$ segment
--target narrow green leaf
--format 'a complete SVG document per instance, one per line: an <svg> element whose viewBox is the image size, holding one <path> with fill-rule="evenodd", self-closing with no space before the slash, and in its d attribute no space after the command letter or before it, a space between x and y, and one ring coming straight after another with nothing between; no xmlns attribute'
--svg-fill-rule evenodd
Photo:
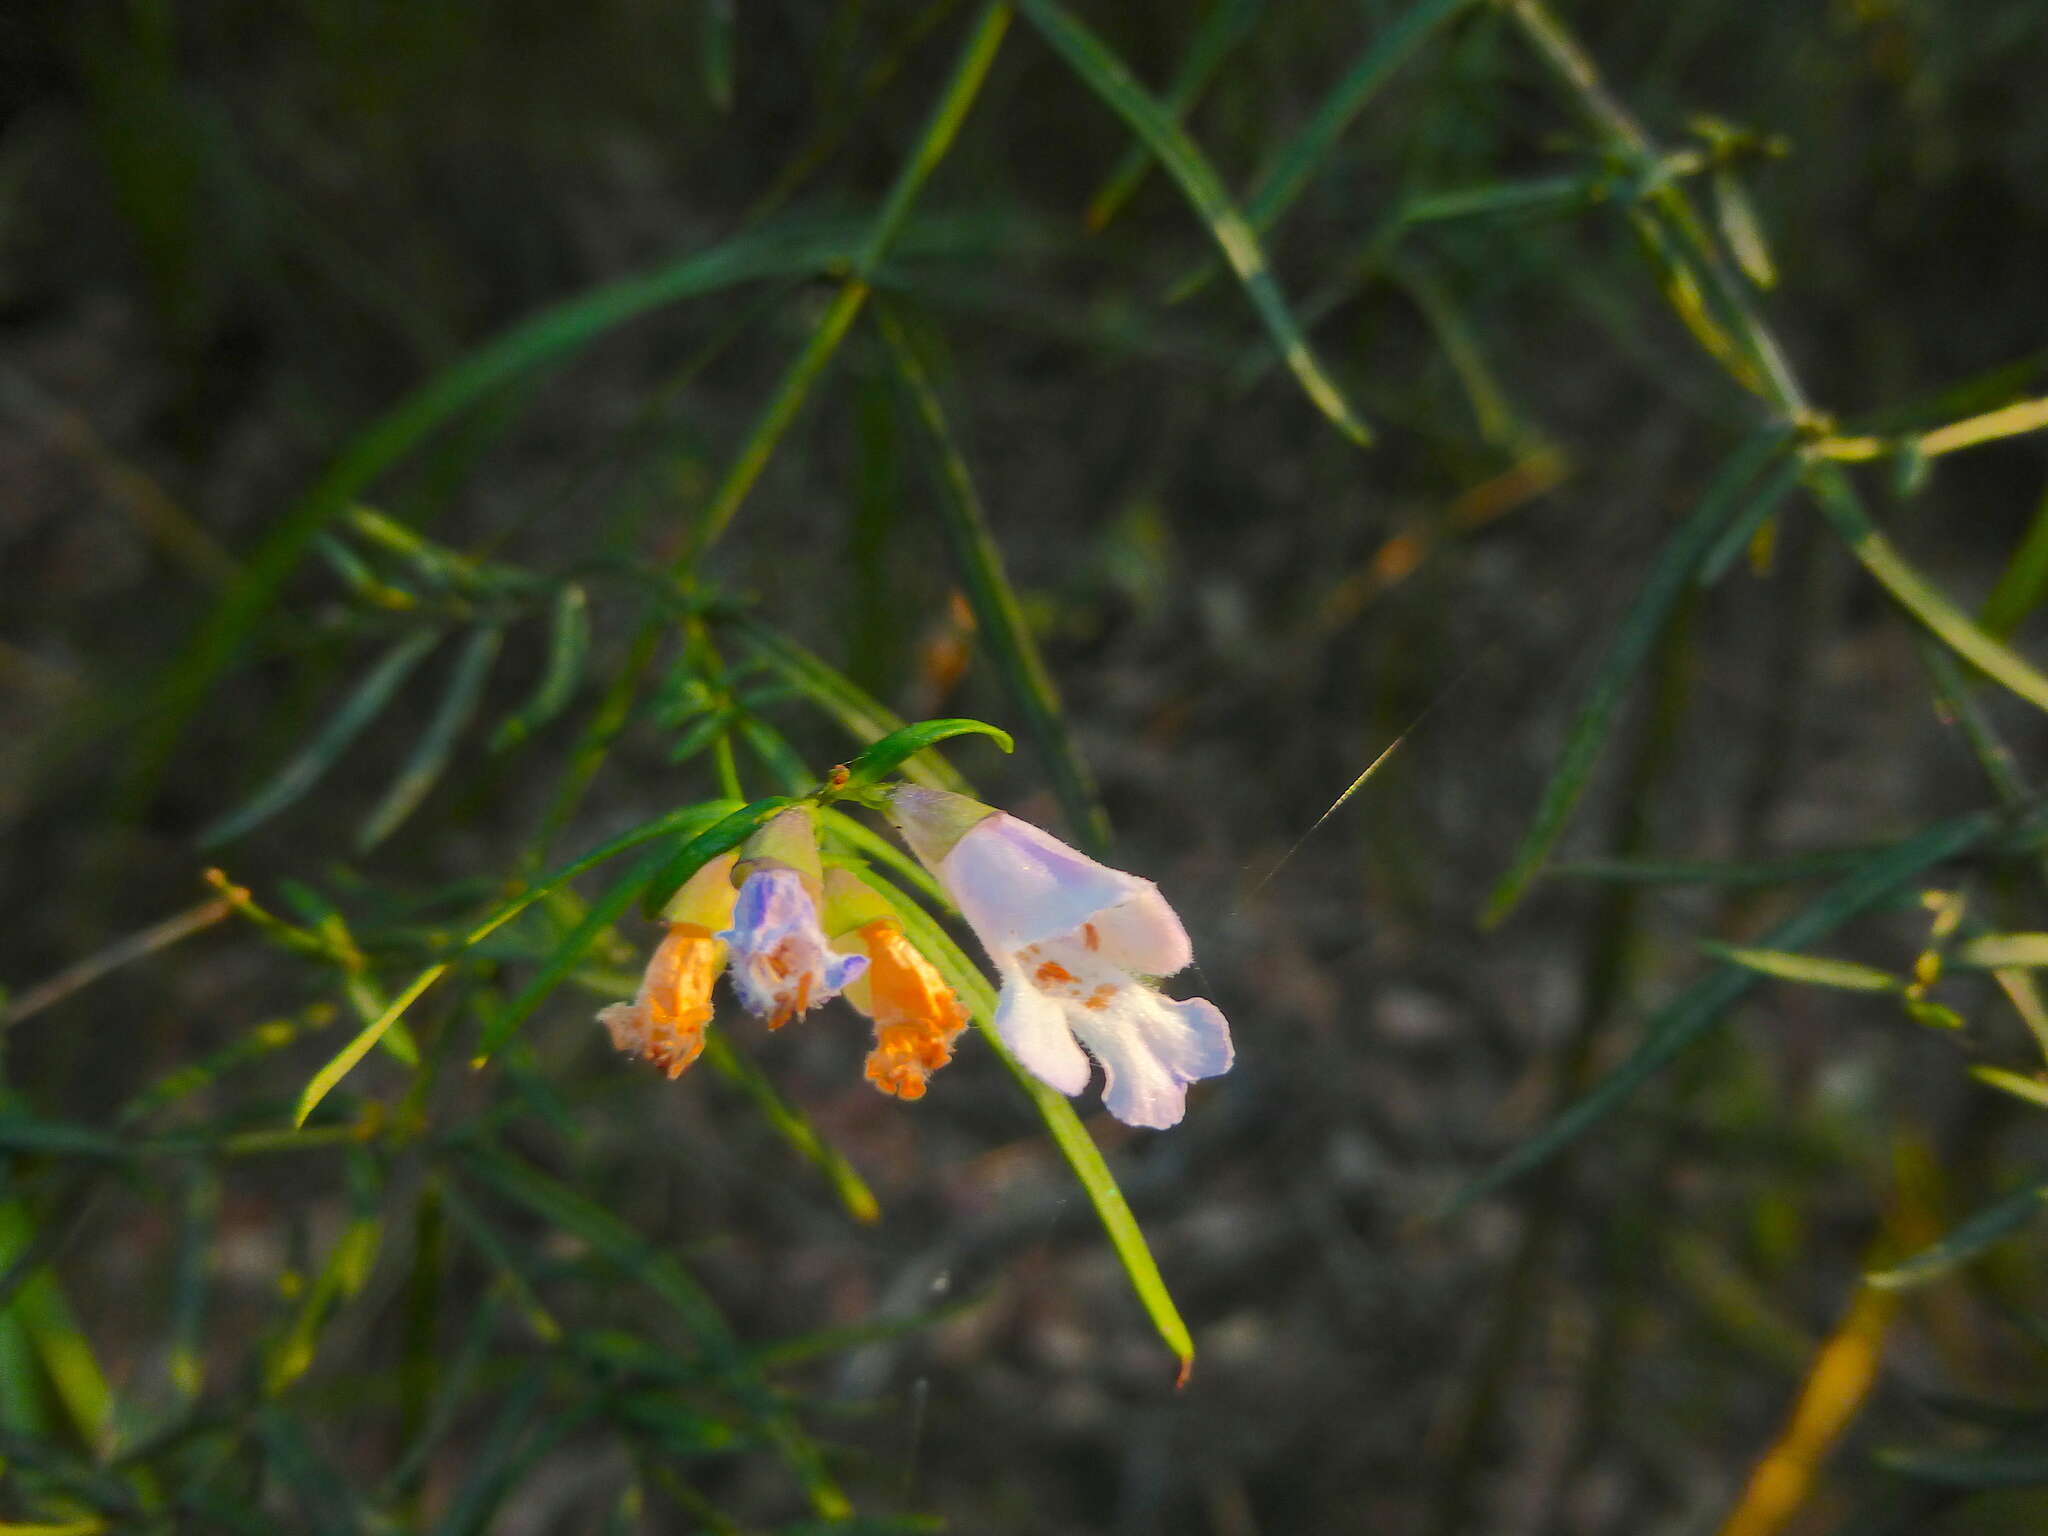
<svg viewBox="0 0 2048 1536"><path fill-rule="evenodd" d="M1722 234L1744 275L1759 288L1767 290L1775 286L1777 274L1762 225L1746 187L1732 169L1722 165L1713 174L1714 207Z"/></svg>
<svg viewBox="0 0 2048 1536"><path fill-rule="evenodd" d="M1740 494L1790 441L1783 428L1771 427L1752 435L1728 460L1690 517L1678 527L1644 578L1571 728L1564 751L1544 791L1530 829L1486 903L1481 922L1493 927L1506 917L1541 871L1586 787L1625 694L1714 541L1736 509Z"/></svg>
<svg viewBox="0 0 2048 1536"><path fill-rule="evenodd" d="M701 513L677 570L690 570L730 524L869 297L870 282L895 239L913 201L951 145L985 79L1011 15L1008 5L985 5L919 138L853 258L853 269L784 376Z"/></svg>
<svg viewBox="0 0 2048 1536"><path fill-rule="evenodd" d="M981 721L965 718L947 718L918 722L904 727L879 740L845 764L848 775L845 788L854 789L876 784L891 774L908 759L942 741L969 734L979 734L993 739L1005 753L1014 751L1014 741L1007 732Z"/></svg>
<svg viewBox="0 0 2048 1536"><path fill-rule="evenodd" d="M1057 0L1018 0L1018 6L1079 77L1145 141L1182 189L1222 251L1279 351L1312 403L1347 437L1360 446L1369 446L1373 435L1320 364L1275 280L1252 224L1237 210L1217 173L1174 116L1142 87L1121 59ZM1470 0L1429 0L1424 9L1447 9Z"/></svg>
<svg viewBox="0 0 2048 1536"><path fill-rule="evenodd" d="M1443 1210L1453 1214L1545 1163L1619 1108L1629 1096L1706 1032L1761 979L1757 971L1725 964L1685 989L1650 1020L1643 1039L1630 1056L1548 1126L1519 1145L1455 1195ZM1861 869L1826 890L1817 900L1770 931L1760 948L1795 951L1822 940L1851 917L1884 900L1930 866L1971 851L1990 841L2007 822L1999 813L1985 811L1940 822L1876 855Z"/></svg>
<svg viewBox="0 0 2048 1536"><path fill-rule="evenodd" d="M0 1314L15 1318L47 1377L79 1443L100 1448L113 1423L115 1399L92 1346L55 1275L46 1265L21 1277L10 1298L0 1298ZM0 1201L0 1273L14 1270L28 1256L39 1234L29 1213L19 1200Z"/></svg>
<svg viewBox="0 0 2048 1536"><path fill-rule="evenodd" d="M527 1367L509 1389L495 1395L498 1411L444 1517L434 1528L434 1536L477 1536L488 1528L494 1514L519 1481L545 1453L592 1416L596 1405L587 1399L550 1415L544 1400L551 1366L543 1360Z"/></svg>
<svg viewBox="0 0 2048 1536"><path fill-rule="evenodd" d="M1821 512L1866 570L1891 594L1895 601L1946 645L2020 697L2042 709L2048 709L2048 677L1986 631L1904 559L1864 511L1841 468L1825 461L1809 461L1806 483L1816 496Z"/></svg>
<svg viewBox="0 0 2048 1536"><path fill-rule="evenodd" d="M707 97L720 114L729 114L734 106L735 0L699 0L700 44L704 84Z"/></svg>
<svg viewBox="0 0 2048 1536"><path fill-rule="evenodd" d="M881 1209L873 1191L847 1157L821 1135L804 1111L785 1100L762 1071L732 1045L725 1031L711 1031L706 1040L706 1056L715 1070L742 1090L769 1124L793 1150L822 1171L850 1216L866 1225L880 1219Z"/></svg>
<svg viewBox="0 0 2048 1536"><path fill-rule="evenodd" d="M311 789L364 729L377 717L440 638L439 631L418 628L400 639L379 658L303 751L293 758L243 805L207 826L198 836L198 845L206 849L234 839L287 808Z"/></svg>
<svg viewBox="0 0 2048 1536"><path fill-rule="evenodd" d="M1714 585L1753 543L1759 530L1775 514L1800 483L1804 464L1795 456L1788 456L1785 461L1769 471L1744 497L1745 507L1716 541L1702 562L1697 581L1703 587Z"/></svg>
<svg viewBox="0 0 2048 1536"><path fill-rule="evenodd" d="M1165 110L1177 124L1193 109L1210 80L1232 49L1249 33L1263 6L1263 0L1215 0L1189 43L1164 97ZM1110 223L1142 183L1154 160L1148 146L1141 140L1130 145L1089 202L1085 221L1091 230L1100 231Z"/></svg>
<svg viewBox="0 0 2048 1536"><path fill-rule="evenodd" d="M2006 565L1980 611L1979 622L1985 632L2000 640L2008 640L2048 592L2048 495L2044 499L2021 542Z"/></svg>
<svg viewBox="0 0 2048 1536"><path fill-rule="evenodd" d="M763 765L789 795L804 796L816 787L817 779L810 767L782 733L755 714L742 714L736 722L737 732L755 758Z"/></svg>
<svg viewBox="0 0 2048 1536"><path fill-rule="evenodd" d="M1969 1068L1971 1076L1984 1083L2030 1103L2039 1108L2048 1108L2048 1079L2027 1076L1998 1067L1979 1064Z"/></svg>
<svg viewBox="0 0 2048 1536"><path fill-rule="evenodd" d="M1429 36L1478 0L1421 0L1362 52L1305 125L1283 149L1273 169L1247 203L1246 216L1250 230L1265 234L1301 194L1347 127ZM1180 302L1200 290L1214 276L1214 265L1206 265L1175 283L1168 293L1168 302Z"/></svg>
<svg viewBox="0 0 2048 1536"><path fill-rule="evenodd" d="M819 379L829 365L871 292L865 281L851 280L841 287L781 379L697 519L679 568L692 566L723 535L758 480Z"/></svg>
<svg viewBox="0 0 2048 1536"><path fill-rule="evenodd" d="M1992 1451L1946 1451L1915 1448L1882 1448L1873 1453L1878 1465L1911 1480L1947 1487L1976 1490L2048 1485L2048 1451L2032 1450Z"/></svg>
<svg viewBox="0 0 2048 1536"><path fill-rule="evenodd" d="M2048 1061L2048 1005L2030 970L2022 968L2002 967L1993 970L1994 978L2026 1025L2044 1061Z"/></svg>
<svg viewBox="0 0 2048 1536"><path fill-rule="evenodd" d="M995 663L1007 691L1023 714L1065 814L1084 848L1099 856L1107 852L1111 830L1091 774L1074 741L1055 685L1024 616L967 465L947 425L941 401L892 307L883 303L877 313L882 332L928 436L937 462L941 517L981 639Z"/></svg>
<svg viewBox="0 0 2048 1536"><path fill-rule="evenodd" d="M303 1297L289 1327L269 1353L263 1369L263 1388L266 1396L277 1397L297 1381L314 1362L321 1336L337 1305L359 1293L370 1275L381 1243L382 1219L376 1216L360 1216L342 1231L315 1281Z"/></svg>
<svg viewBox="0 0 2048 1536"><path fill-rule="evenodd" d="M1533 210L1574 207L1589 203L1606 183L1600 176L1568 175L1477 185L1415 195L1402 205L1396 220L1404 226L1474 217L1527 212Z"/></svg>
<svg viewBox="0 0 2048 1536"><path fill-rule="evenodd" d="M1950 963L1966 967L1990 969L2009 967L2039 968L2048 966L2048 932L1984 934L1961 943L1948 957Z"/></svg>
<svg viewBox="0 0 2048 1536"><path fill-rule="evenodd" d="M314 1536L359 1536L362 1526L350 1482L313 1450L297 1421L274 1403L263 1405L254 1417L257 1439L261 1442L270 1474L292 1495L306 1522L299 1528Z"/></svg>
<svg viewBox="0 0 2048 1536"><path fill-rule="evenodd" d="M425 969L334 1057L315 1073L301 1093L294 1110L293 1128L303 1127L313 1111L327 1095L398 1023L407 1009L450 968L450 962L441 962Z"/></svg>
<svg viewBox="0 0 2048 1536"><path fill-rule="evenodd" d="M126 1161L135 1155L133 1148L120 1137L80 1124L39 1119L24 1113L0 1112L0 1150L55 1154L65 1157Z"/></svg>
<svg viewBox="0 0 2048 1536"><path fill-rule="evenodd" d="M852 680L782 633L748 619L731 621L753 651L840 725L857 741L872 742L904 728L905 722ZM936 750L911 756L900 765L904 776L927 787L971 794L971 787Z"/></svg>
<svg viewBox="0 0 2048 1536"><path fill-rule="evenodd" d="M749 803L684 842L681 848L654 869L646 884L642 907L643 915L652 919L681 885L706 863L740 846L759 827L794 802L788 796L775 796Z"/></svg>
<svg viewBox="0 0 2048 1536"><path fill-rule="evenodd" d="M586 591L577 583L568 583L559 590L551 610L549 650L542 674L527 702L498 725L491 740L491 751L498 752L523 742L557 716L567 706L582 676L591 641L591 628Z"/></svg>
<svg viewBox="0 0 2048 1536"><path fill-rule="evenodd" d="M459 737L475 713L502 642L502 630L494 625L476 629L460 654L442 698L396 778L357 830L356 851L368 852L389 835L416 809L445 769Z"/></svg>
<svg viewBox="0 0 2048 1536"><path fill-rule="evenodd" d="M1926 631L1914 631L1913 639L1933 688L1936 717L1945 726L1959 727L1965 742L2000 802L2009 807L2021 807L2031 798L2027 782L2016 757L1985 708L1974 679L1955 655Z"/></svg>
<svg viewBox="0 0 2048 1536"><path fill-rule="evenodd" d="M201 1166L193 1171L183 1196L177 1256L172 1281L168 1373L179 1398L187 1404L197 1399L204 1389L207 1360L205 1329L208 1301L211 1293L222 1195L221 1179L213 1169Z"/></svg>
<svg viewBox="0 0 2048 1536"><path fill-rule="evenodd" d="M1884 970L1852 962L1767 949L1733 946L1711 941L1701 941L1701 948L1732 963L1775 978L1836 989L1870 993L1891 993L1903 989L1904 980Z"/></svg>
<svg viewBox="0 0 2048 1536"><path fill-rule="evenodd" d="M922 907L870 870L865 877L894 907L911 942L931 960L970 1011L977 1029L1033 1104L1091 1202L1136 1293L1158 1333L1180 1361L1182 1381L1192 1367L1195 1345L1116 1179L1067 1098L1034 1078L1013 1056L994 1028L996 994L984 977L941 926Z"/></svg>

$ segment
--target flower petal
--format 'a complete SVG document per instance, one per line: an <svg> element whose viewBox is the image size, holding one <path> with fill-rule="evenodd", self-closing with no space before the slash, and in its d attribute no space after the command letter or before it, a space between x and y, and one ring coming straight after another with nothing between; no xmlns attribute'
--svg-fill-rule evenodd
<svg viewBox="0 0 2048 1536"><path fill-rule="evenodd" d="M1148 988L1134 985L1123 989L1108 1006L1096 1012L1076 1005L1065 1010L1074 1031L1105 1068L1104 1105L1114 1117L1134 1126L1162 1129L1178 1123L1184 1113L1186 1083L1227 1072L1235 1059L1228 1024L1220 1010L1203 998L1175 1002Z"/></svg>
<svg viewBox="0 0 2048 1536"><path fill-rule="evenodd" d="M1090 1077L1088 1061L1069 1028L1063 1006L1033 986L1014 968L1005 967L994 1024L1000 1037L1027 1070L1057 1091L1071 1096L1084 1090Z"/></svg>
<svg viewBox="0 0 2048 1536"><path fill-rule="evenodd" d="M962 913L999 965L1007 954L1032 943L1072 933L1098 913L1147 893L1158 899L1153 883L1103 866L1028 823L998 811L962 835L937 871Z"/></svg>
<svg viewBox="0 0 2048 1536"><path fill-rule="evenodd" d="M731 947L731 979L746 1008L775 1027L829 1000L867 968L866 956L832 951L820 927L816 907L797 870L768 864L747 877L736 902L732 927L716 936Z"/></svg>
<svg viewBox="0 0 2048 1536"><path fill-rule="evenodd" d="M1145 887L1117 905L1095 914L1087 924L1095 930L1096 944L1105 960L1131 972L1154 977L1172 976L1193 962L1192 945L1182 922L1157 888L1146 881Z"/></svg>

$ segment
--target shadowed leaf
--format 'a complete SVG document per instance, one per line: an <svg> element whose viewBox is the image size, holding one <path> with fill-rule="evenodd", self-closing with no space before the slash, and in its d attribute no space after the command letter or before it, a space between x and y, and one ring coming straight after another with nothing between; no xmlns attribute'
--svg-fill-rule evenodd
<svg viewBox="0 0 2048 1536"><path fill-rule="evenodd" d="M287 808L315 786L352 742L373 722L440 638L438 630L416 630L395 643L379 658L307 747L239 808L206 827L196 839L205 849L232 840Z"/></svg>

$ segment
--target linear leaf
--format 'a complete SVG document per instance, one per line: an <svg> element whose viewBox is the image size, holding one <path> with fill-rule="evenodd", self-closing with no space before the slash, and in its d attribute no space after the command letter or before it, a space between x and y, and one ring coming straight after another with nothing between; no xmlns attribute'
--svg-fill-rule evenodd
<svg viewBox="0 0 2048 1536"><path fill-rule="evenodd" d="M1968 967L1994 969L2005 967L2048 967L2048 933L2033 932L1982 935L1964 942L1949 957L1951 963Z"/></svg>
<svg viewBox="0 0 2048 1536"><path fill-rule="evenodd" d="M951 146L991 66L1011 16L1007 4L985 5L920 136L852 258L852 271L788 369L702 511L677 569L689 570L728 527L872 292L870 283L897 234L916 196Z"/></svg>
<svg viewBox="0 0 2048 1536"><path fill-rule="evenodd" d="M714 1069L736 1085L791 1148L822 1171L850 1216L865 1225L878 1221L882 1212L873 1191L848 1158L821 1134L804 1111L785 1100L758 1066L735 1049L724 1031L713 1031L708 1035L706 1055Z"/></svg>
<svg viewBox="0 0 2048 1536"><path fill-rule="evenodd" d="M1984 1083L2028 1102L2039 1108L2048 1108L2048 1080L2024 1075L1991 1065L1977 1064L1969 1068L1971 1076Z"/></svg>
<svg viewBox="0 0 2048 1536"><path fill-rule="evenodd" d="M734 74L735 38L735 0L698 0L700 19L699 37L703 77L707 96L715 109L722 114L730 114L735 98Z"/></svg>
<svg viewBox="0 0 2048 1536"><path fill-rule="evenodd" d="M437 630L417 629L397 641L375 662L310 743L240 807L212 823L199 834L198 845L205 849L232 840L287 808L310 790L329 770L342 753L383 710L441 636Z"/></svg>
<svg viewBox="0 0 2048 1536"><path fill-rule="evenodd" d="M1284 148L1271 173L1246 204L1246 217L1252 230L1262 234L1269 230L1307 187L1314 174L1348 126L1408 58L1438 28L1478 0L1422 0L1361 53L1297 135ZM1167 295L1170 303L1192 296L1214 276L1214 265L1206 265L1175 283Z"/></svg>
<svg viewBox="0 0 2048 1536"><path fill-rule="evenodd" d="M1620 1107L1628 1097L1720 1020L1726 1011L1761 979L1757 972L1726 964L1691 985L1655 1014L1634 1052L1574 1104L1457 1193L1443 1208L1446 1215L1462 1209L1545 1163ZM1849 918L1884 900L1929 866L1974 850L1991 839L2006 824L2001 814L1985 811L1940 822L1884 851L1767 934L1761 948L1795 950L1820 941Z"/></svg>
<svg viewBox="0 0 2048 1536"><path fill-rule="evenodd" d="M458 658L443 696L408 758L380 801L360 825L356 839L357 852L366 852L388 837L420 804L445 769L461 732L473 717L501 645L503 633L496 625L475 629Z"/></svg>
<svg viewBox="0 0 2048 1536"><path fill-rule="evenodd" d="M860 788L875 784L892 773L908 759L943 741L964 735L975 734L991 737L1006 753L1014 750L1014 743L1009 733L982 721L966 718L948 718L922 721L907 725L878 740L844 765L848 774L846 788Z"/></svg>
<svg viewBox="0 0 2048 1536"><path fill-rule="evenodd" d="M308 1081L295 1106L293 1127L303 1127L313 1111L327 1095L399 1022L406 1010L450 968L450 962L441 962L424 970Z"/></svg>
<svg viewBox="0 0 2048 1536"><path fill-rule="evenodd" d="M1806 482L1817 498L1821 512L1866 570L1891 594L1895 601L1945 644L2020 697L2042 709L2048 709L2048 677L1986 631L1904 559L1863 510L1843 471L1834 464L1812 461Z"/></svg>
<svg viewBox="0 0 2048 1536"><path fill-rule="evenodd" d="M1253 306L1309 399L1344 435L1360 446L1369 446L1373 435L1320 364L1274 279L1254 229L1235 206L1216 171L1171 113L1143 88L1120 58L1056 0L1018 0L1018 6L1079 77L1141 137L1178 183L1241 282ZM1435 7L1448 0L1430 0Z"/></svg>
<svg viewBox="0 0 2048 1536"><path fill-rule="evenodd" d="M2029 1487L2048 1484L2048 1452L2033 1450L1956 1452L1911 1448L1887 1448L1876 1451L1873 1458L1885 1468L1909 1479L1950 1487L1970 1489Z"/></svg>
<svg viewBox="0 0 2048 1536"><path fill-rule="evenodd" d="M744 618L733 623L750 647L859 741L872 742L903 728L906 722L850 679L783 634ZM901 763L904 776L927 787L971 794L970 786L937 751L925 751Z"/></svg>
<svg viewBox="0 0 2048 1536"><path fill-rule="evenodd" d="M567 707L581 678L591 642L591 629L587 595L580 584L568 583L559 590L551 611L549 649L542 674L527 702L498 725L491 740L491 751L498 752L525 741Z"/></svg>
<svg viewBox="0 0 2048 1536"><path fill-rule="evenodd" d="M1799 485L1803 467L1797 456L1788 456L1785 462L1771 470L1744 496L1745 508L1728 526L1703 560L1697 580L1701 587L1716 584L1738 558L1753 545L1758 532Z"/></svg>
<svg viewBox="0 0 2048 1536"><path fill-rule="evenodd" d="M969 468L948 427L939 397L893 309L884 303L876 310L880 327L930 440L936 462L941 518L982 641L994 661L1007 691L1022 712L1065 814L1084 847L1098 856L1107 852L1111 829L1092 776L1073 739L1057 690L1009 580Z"/></svg>
<svg viewBox="0 0 2048 1536"><path fill-rule="evenodd" d="M1185 118L1231 50L1249 33L1263 6L1263 0L1216 0L1193 35L1164 97L1164 108L1177 123ZM1154 160L1143 140L1131 144L1090 201L1085 217L1089 229L1103 230L1141 185Z"/></svg>
<svg viewBox="0 0 2048 1536"><path fill-rule="evenodd" d="M1979 623L1987 633L2001 640L2009 639L2029 613L2035 609L2048 592L2048 496L2044 500L1979 613Z"/></svg>
<svg viewBox="0 0 2048 1536"><path fill-rule="evenodd" d="M2048 1200L2048 1184L2028 1184L1980 1210L1941 1240L1889 1269L1864 1276L1864 1282L1887 1290L1907 1290L1950 1272L2034 1221Z"/></svg>
<svg viewBox="0 0 2048 1536"><path fill-rule="evenodd" d="M1693 512L1675 531L1642 581L1571 728L1564 751L1545 788L1530 829L1486 903L1481 921L1491 927L1507 916L1542 869L1586 787L1625 694L1714 541L1735 511L1739 495L1790 441L1782 428L1770 427L1752 435L1728 460Z"/></svg>
<svg viewBox="0 0 2048 1536"><path fill-rule="evenodd" d="M1902 978L1881 969L1852 962L1774 950L1727 945L1711 941L1701 941L1701 948L1730 962L1771 977L1841 990L1874 993L1899 992L1905 984Z"/></svg>

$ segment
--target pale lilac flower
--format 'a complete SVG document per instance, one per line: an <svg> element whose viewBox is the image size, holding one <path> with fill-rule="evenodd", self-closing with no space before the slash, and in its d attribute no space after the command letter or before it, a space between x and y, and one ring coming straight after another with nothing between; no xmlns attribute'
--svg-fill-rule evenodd
<svg viewBox="0 0 2048 1536"><path fill-rule="evenodd" d="M1028 823L958 795L905 785L892 795L891 812L912 848L940 880L994 961L1002 982L995 1027L1009 1048L1033 1075L1065 1094L1078 1094L1089 1081L1087 1050L1104 1066L1104 1107L1127 1124L1164 1129L1183 1118L1186 1084L1230 1070L1234 1052L1226 1018L1210 1001L1166 999L1148 979L1172 975L1192 963L1192 948L1181 922L1152 882L1103 866Z"/></svg>
<svg viewBox="0 0 2048 1536"><path fill-rule="evenodd" d="M793 808L775 817L747 844L738 868L743 876L730 927L716 935L730 948L730 975L744 1005L774 1029L834 997L868 967L866 956L835 953L822 929L817 906L818 866L814 825L804 809Z"/></svg>

